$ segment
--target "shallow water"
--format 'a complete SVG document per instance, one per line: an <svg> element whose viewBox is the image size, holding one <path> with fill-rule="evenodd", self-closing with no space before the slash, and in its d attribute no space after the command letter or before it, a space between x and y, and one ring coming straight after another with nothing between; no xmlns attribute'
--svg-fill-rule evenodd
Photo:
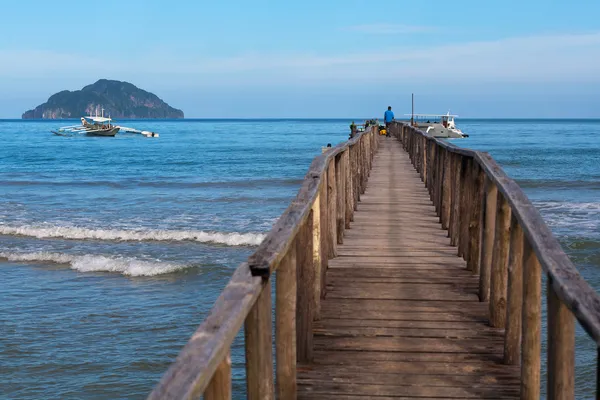
<svg viewBox="0 0 600 400"><path fill-rule="evenodd" d="M70 122L0 121L0 286L0 395L6 398L36 399L41 398L144 398L203 319L236 266L248 256L295 195L311 161L328 142L334 145L347 138L349 120L251 121L134 121L127 124L160 132L160 138L145 138L127 133L113 138L51 136L50 130ZM458 125L472 136L455 144L489 151L534 201L583 275L596 289L600 288L600 168L600 121L546 121L458 120ZM593 344L579 331L577 346L578 398L593 397L596 352ZM239 336L233 349L234 385L238 397L243 399L243 343Z"/></svg>

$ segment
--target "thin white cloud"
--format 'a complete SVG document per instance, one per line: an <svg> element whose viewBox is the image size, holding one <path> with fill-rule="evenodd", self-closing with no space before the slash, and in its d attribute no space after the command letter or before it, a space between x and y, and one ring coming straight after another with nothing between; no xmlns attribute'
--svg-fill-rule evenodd
<svg viewBox="0 0 600 400"><path fill-rule="evenodd" d="M423 47L418 49L402 47L388 49L384 51L337 54L295 53L278 54L248 53L222 58L167 53L133 56L129 59L112 57L106 62L86 55L64 54L41 51L0 51L0 81L8 82L12 78L54 78L85 80L107 77L148 81L159 79L163 86L242 85L256 85L321 84L325 82L348 85L372 82L451 82L458 83L497 82L600 82L597 67L600 63L600 32L581 34L546 35Z"/></svg>
<svg viewBox="0 0 600 400"><path fill-rule="evenodd" d="M367 34L382 35L409 34L416 33L426 33L436 31L435 27L427 26L410 25L400 24L381 23L379 24L364 24L345 27L344 30L363 33Z"/></svg>

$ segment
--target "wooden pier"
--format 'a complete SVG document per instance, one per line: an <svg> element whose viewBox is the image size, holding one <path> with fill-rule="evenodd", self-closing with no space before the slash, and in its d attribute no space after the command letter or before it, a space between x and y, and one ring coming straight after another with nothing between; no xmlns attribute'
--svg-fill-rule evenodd
<svg viewBox="0 0 600 400"><path fill-rule="evenodd" d="M548 339L546 395L548 399L575 399L575 320L579 322L597 345L600 341L600 296L583 280L529 200L487 153L458 148L397 122L390 129L392 137L380 137L376 126L314 158L297 196L247 263L240 264L209 314L150 395L150 399L231 399L230 346L240 329L244 326L246 353L246 396L250 399L493 399L540 399L541 380L542 272L548 276L547 302ZM275 314L275 338L271 333Z"/></svg>

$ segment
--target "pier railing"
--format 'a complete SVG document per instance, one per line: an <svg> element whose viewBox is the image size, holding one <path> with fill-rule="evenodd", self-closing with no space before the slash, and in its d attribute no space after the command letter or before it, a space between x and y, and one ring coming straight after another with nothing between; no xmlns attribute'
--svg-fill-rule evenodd
<svg viewBox="0 0 600 400"><path fill-rule="evenodd" d="M549 399L574 399L575 355L575 317L595 343L600 345L600 297L580 275L536 209L515 182L509 178L488 153L459 148L445 141L434 138L406 124L394 123L390 130L391 134L400 140L429 191L443 228L448 229L451 244L457 246L458 256L463 257L471 273L479 275L479 301L489 301L490 326L505 328L504 347L504 363L521 365L521 399L540 399L542 290L542 272L547 275L547 341L547 395Z"/></svg>
<svg viewBox="0 0 600 400"><path fill-rule="evenodd" d="M343 243L343 231L348 227L361 194L365 191L367 179L378 143L378 127L372 127L316 157L311 164L296 198L282 215L253 255L238 267L206 318L193 335L150 395L148 399L176 399L199 398L202 394L206 400L231 399L231 372L230 347L240 329L244 326L245 342L247 398L260 400L277 398L296 399L296 362L311 362L313 354L313 322L320 314L320 299L324 296L327 260L336 256L337 243ZM273 358L271 276L276 271L275 324L276 372L273 369Z"/></svg>

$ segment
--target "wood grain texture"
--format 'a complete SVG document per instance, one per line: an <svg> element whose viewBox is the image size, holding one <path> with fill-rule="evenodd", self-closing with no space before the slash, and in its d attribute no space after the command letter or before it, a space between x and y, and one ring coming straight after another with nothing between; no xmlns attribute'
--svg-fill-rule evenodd
<svg viewBox="0 0 600 400"><path fill-rule="evenodd" d="M571 400L575 398L575 320L573 315L557 296L552 285L552 279L549 277L547 286L548 296L548 375L547 388L548 399L557 400Z"/></svg>
<svg viewBox="0 0 600 400"><path fill-rule="evenodd" d="M494 327L504 328L506 321L507 293L508 265L510 242L510 227L511 215L509 205L500 192L497 198L497 204L494 243L493 250L490 289L490 324Z"/></svg>
<svg viewBox="0 0 600 400"><path fill-rule="evenodd" d="M516 364L520 363L521 348L521 341L523 293L523 274L522 270L523 258L523 232L514 216L511 218L510 251L508 270L508 279L506 323L504 358L505 364Z"/></svg>
<svg viewBox="0 0 600 400"><path fill-rule="evenodd" d="M488 326L488 305L478 300L479 278L466 269L466 262L459 257L436 216L430 194L421 181L407 154L400 151L400 144L392 138L381 138L366 190L359 203L350 229L345 232L344 243L338 246L338 257L330 261L326 277L327 293L321 304L321 318L313 326L313 362L298 364L298 398L376 398L453 397L460 398L517 398L520 389L519 368L503 364L504 331ZM422 141L419 156L414 160L424 164L423 151L426 147ZM436 175L431 166L428 176L433 185ZM423 212L430 212L432 217L423 218Z"/></svg>
<svg viewBox="0 0 600 400"><path fill-rule="evenodd" d="M296 341L297 351L297 359L301 362L308 362L312 359L313 341L313 336L312 331L315 312L314 305L314 295L315 273L313 261L313 239L312 218L309 218L300 229L295 239L296 253L297 283L297 296L296 319L297 337Z"/></svg>
<svg viewBox="0 0 600 400"><path fill-rule="evenodd" d="M230 355L228 354L223 360L215 372L204 394L204 400L229 400L232 398L231 363Z"/></svg>
<svg viewBox="0 0 600 400"><path fill-rule="evenodd" d="M522 318L522 341L521 364L521 387L522 399L533 400L538 400L540 396L541 343L541 267L533 249L527 240L524 240L523 257L523 295Z"/></svg>
<svg viewBox="0 0 600 400"><path fill-rule="evenodd" d="M486 177L485 182L484 225L483 236L482 253L481 257L482 259L480 273L480 301L489 301L493 251L494 245L495 226L496 220L496 208L498 190L495 185L490 179Z"/></svg>
<svg viewBox="0 0 600 400"><path fill-rule="evenodd" d="M267 285L263 289L256 302L250 311L246 319L245 324L246 371L247 393L247 397L251 400L268 400L274 398L273 366L272 347L272 311L271 286Z"/></svg>
<svg viewBox="0 0 600 400"><path fill-rule="evenodd" d="M296 259L296 246L291 246L289 251L283 259L277 271L276 282L276 306L275 310L276 320L275 334L276 342L276 384L277 398L282 399L295 399L297 394L296 389L296 314L297 282Z"/></svg>

